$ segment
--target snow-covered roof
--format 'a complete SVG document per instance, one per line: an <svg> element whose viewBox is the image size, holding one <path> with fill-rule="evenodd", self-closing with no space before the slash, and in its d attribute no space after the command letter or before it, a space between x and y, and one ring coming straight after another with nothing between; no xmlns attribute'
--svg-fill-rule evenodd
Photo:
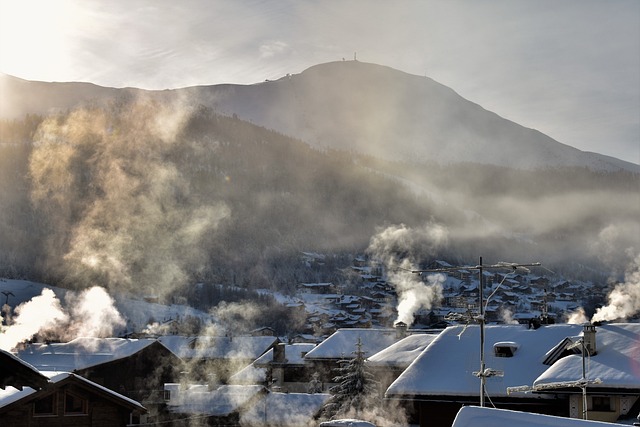
<svg viewBox="0 0 640 427"><path fill-rule="evenodd" d="M237 385L248 384L258 384L266 382L267 378L267 368L263 367L258 367L254 362L232 375L229 379L229 383Z"/></svg>
<svg viewBox="0 0 640 427"><path fill-rule="evenodd" d="M179 357L185 359L203 358L204 359L225 359L229 358L238 359L247 359L254 360L264 354L267 350L278 342L278 338L273 336L241 336L209 337L205 336L197 337L173 336L162 336L157 339L173 353Z"/></svg>
<svg viewBox="0 0 640 427"><path fill-rule="evenodd" d="M452 427L465 427L469 426L478 427L494 427L498 425L525 427L610 427L614 424L609 423L570 418L552 416L492 408L471 406L464 406L459 411L453 423Z"/></svg>
<svg viewBox="0 0 640 427"><path fill-rule="evenodd" d="M640 390L640 323L621 323L619 324L607 324L596 327L596 344L597 354L588 358L587 366L587 379L601 379L602 383L589 385L589 388L616 388ZM553 382L568 382L582 379L582 355L571 355L561 359L556 362L536 379L534 385L538 385Z"/></svg>
<svg viewBox="0 0 640 427"><path fill-rule="evenodd" d="M36 368L7 351L0 349L0 389L9 386L15 387L21 389L25 386L30 386L38 388L45 386L48 381Z"/></svg>
<svg viewBox="0 0 640 427"><path fill-rule="evenodd" d="M304 365L304 359L306 354L316 347L316 345L312 343L295 343L284 345L285 355L285 364L290 365ZM255 361L256 365L266 365L273 361L273 351L275 350L271 349Z"/></svg>
<svg viewBox="0 0 640 427"><path fill-rule="evenodd" d="M355 419L336 419L338 420L333 420L322 422L320 423L319 427L375 427L374 424L363 420Z"/></svg>
<svg viewBox="0 0 640 427"><path fill-rule="evenodd" d="M458 325L445 329L396 380L387 390L387 396L405 396L424 395L447 396L473 396L479 393L479 379L472 374L480 369L480 328L477 324L466 327ZM529 329L522 325L485 326L485 367L503 371L504 377L495 376L487 378L486 389L490 397L507 395L507 387L529 385L549 367L542 363L547 351L567 336L573 336L580 332L581 325L554 325L544 326L537 329ZM497 357L492 348L495 343L505 341L517 343L519 347L513 357Z"/></svg>
<svg viewBox="0 0 640 427"><path fill-rule="evenodd" d="M319 393L315 394L299 393L274 393L272 392L263 397L263 400L255 404L247 411L241 414L240 421L240 425L263 425L287 427L287 426L294 427L308 425L312 421L315 414L319 411L329 398L331 394Z"/></svg>
<svg viewBox="0 0 640 427"><path fill-rule="evenodd" d="M410 335L386 348L368 358L367 363L371 366L390 366L404 368L408 367L419 355L437 336L437 334L432 334L421 333Z"/></svg>
<svg viewBox="0 0 640 427"><path fill-rule="evenodd" d="M66 372L62 373L61 372L42 372L42 374L48 377L50 384L54 385L68 379L79 381L91 388L96 389L113 397L122 402L146 412L146 408L136 401L105 387L87 379L75 374ZM0 390L0 409L12 403L16 402L37 392L38 391L30 387L24 387L22 391L12 387L8 387L4 390Z"/></svg>
<svg viewBox="0 0 640 427"><path fill-rule="evenodd" d="M376 353L396 342L396 331L392 329L347 328L338 330L317 346L306 355L304 359L330 359L353 358L353 354L356 350L356 345L360 339L365 357Z"/></svg>
<svg viewBox="0 0 640 427"><path fill-rule="evenodd" d="M66 343L32 344L18 352L18 357L41 371L70 372L129 357L157 341L153 339L93 338L78 338Z"/></svg>
<svg viewBox="0 0 640 427"><path fill-rule="evenodd" d="M175 413L208 415L213 416L225 416L240 410L244 406L261 393L266 392L265 386L257 385L224 385L212 391L208 391L207 387L196 387L185 390L181 390L176 393L172 391L171 398L167 403L167 406L170 411Z"/></svg>

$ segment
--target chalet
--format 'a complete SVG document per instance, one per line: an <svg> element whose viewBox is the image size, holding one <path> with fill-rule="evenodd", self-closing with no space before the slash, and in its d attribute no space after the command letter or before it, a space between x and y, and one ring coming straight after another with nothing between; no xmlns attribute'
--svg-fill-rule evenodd
<svg viewBox="0 0 640 427"><path fill-rule="evenodd" d="M305 364L312 374L317 372L320 381L324 384L324 389L327 390L330 386L336 370L339 366L341 361L353 358L358 340L362 345L362 350L367 357L376 353L387 347L397 341L396 330L392 329L355 328L353 329L339 329L329 337L310 351L305 356Z"/></svg>
<svg viewBox="0 0 640 427"><path fill-rule="evenodd" d="M273 328L269 327L262 327L252 330L250 333L251 336L275 336L275 331Z"/></svg>
<svg viewBox="0 0 640 427"><path fill-rule="evenodd" d="M544 393L551 393L564 401L568 400L567 410L572 418L582 418L584 409L581 389L579 382L584 377L595 381L586 387L588 419L609 422L615 422L631 413L634 417L640 410L640 323L621 323L619 324L606 324L596 327L592 325L585 325L581 336L568 341L561 342L544 362L551 366L532 383L534 388L543 389ZM588 363L583 364L583 356L588 359ZM582 354L582 342L586 351ZM573 352L566 351L572 348Z"/></svg>
<svg viewBox="0 0 640 427"><path fill-rule="evenodd" d="M313 378L312 373L308 370L304 359L307 353L314 348L315 344L306 343L290 344L281 343L271 349L246 368L231 377L230 382L234 384L258 384L271 385L274 390L286 392L296 392L305 393L310 391L309 387Z"/></svg>
<svg viewBox="0 0 640 427"><path fill-rule="evenodd" d="M437 334L431 333L413 333L396 342L388 347L378 352L367 358L366 365L376 377L384 391L420 354L437 336Z"/></svg>
<svg viewBox="0 0 640 427"><path fill-rule="evenodd" d="M313 418L329 398L330 394L316 393L286 393L272 392L263 386L253 385L227 385L211 391L205 386L197 386L185 387L179 384L166 384L167 407L177 420L186 418L199 420L201 425L219 426L224 425L263 426L296 427L302 425L311 425Z"/></svg>
<svg viewBox="0 0 640 427"><path fill-rule="evenodd" d="M70 373L52 373L46 386L38 390L26 386L21 390L8 385L4 391L0 391L0 418L4 427L12 427L35 426L50 427L67 426L71 427L96 426L132 426L146 421L144 415L147 411L140 403L77 375Z"/></svg>
<svg viewBox="0 0 640 427"><path fill-rule="evenodd" d="M175 383L168 383L164 386L167 409L175 421L187 418L197 418L201 426L240 425L240 414L249 408L256 405L268 391L263 385L223 385L211 391L207 385L196 385L186 386Z"/></svg>
<svg viewBox="0 0 640 427"><path fill-rule="evenodd" d="M461 408L456 417L452 427L465 427L469 426L480 427L509 426L532 426L565 427L611 427L611 423L607 423L565 418L531 413L525 412L474 406L466 406Z"/></svg>
<svg viewBox="0 0 640 427"><path fill-rule="evenodd" d="M444 330L387 389L386 398L399 400L411 409L412 423L432 427L450 427L461 406L479 403L480 379L472 373L478 371L480 358L480 328L476 325L464 326L453 326ZM531 329L521 325L485 326L485 352L486 367L501 372L501 376L488 377L486 383L486 394L496 406L508 409L519 409L556 415L568 415L568 398L555 399L551 395L508 394L507 387L533 383L548 367L542 363L546 352L562 339L578 334L582 328L576 325L554 325Z"/></svg>
<svg viewBox="0 0 640 427"><path fill-rule="evenodd" d="M37 390L41 389L46 386L49 379L32 366L10 353L0 349L0 389L4 389L7 387L12 387L21 391L25 386Z"/></svg>
<svg viewBox="0 0 640 427"><path fill-rule="evenodd" d="M18 357L30 364L40 371L51 371L75 373L94 382L138 401L145 402L153 415L156 408L162 403L161 396L164 383L173 381L179 374L182 368L182 361L164 347L161 343L154 339L88 338L78 338L66 343L29 344L18 353Z"/></svg>
<svg viewBox="0 0 640 427"><path fill-rule="evenodd" d="M157 339L176 356L185 361L189 371L189 380L199 382L205 382L212 385L225 384L232 375L250 364L273 347L279 343L279 338L272 336L235 336L230 335L221 337L203 336L196 337L176 336L165 336Z"/></svg>

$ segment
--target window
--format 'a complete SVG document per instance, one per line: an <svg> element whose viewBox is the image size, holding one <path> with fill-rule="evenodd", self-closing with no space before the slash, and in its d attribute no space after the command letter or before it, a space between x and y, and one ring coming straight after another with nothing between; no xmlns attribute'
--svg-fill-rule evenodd
<svg viewBox="0 0 640 427"><path fill-rule="evenodd" d="M164 400L166 401L170 401L171 399L171 390L164 389Z"/></svg>
<svg viewBox="0 0 640 427"><path fill-rule="evenodd" d="M83 415L88 414L88 400L78 395L68 391L65 394L65 415Z"/></svg>
<svg viewBox="0 0 640 427"><path fill-rule="evenodd" d="M34 416L51 416L56 414L56 405L55 392L48 395L39 399L34 402Z"/></svg>
<svg viewBox="0 0 640 427"><path fill-rule="evenodd" d="M591 399L591 406L589 410L601 412L609 412L613 411L611 403L611 398L604 396L593 396L589 399Z"/></svg>
<svg viewBox="0 0 640 427"><path fill-rule="evenodd" d="M494 344L493 349L494 347L494 353L495 357L513 357L520 346L514 342L499 342Z"/></svg>

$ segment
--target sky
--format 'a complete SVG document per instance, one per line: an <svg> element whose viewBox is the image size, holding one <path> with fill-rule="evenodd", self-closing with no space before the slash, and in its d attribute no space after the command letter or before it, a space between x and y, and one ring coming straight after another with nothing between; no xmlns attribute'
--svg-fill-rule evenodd
<svg viewBox="0 0 640 427"><path fill-rule="evenodd" d="M308 0L37 0L0 0L0 72L30 80L90 82L104 86L161 89L226 83L251 84L301 72L312 65L344 59L352 59L384 65L415 75L426 75L458 92L464 97L512 121L540 131L565 144L640 164L640 1L634 0Z"/></svg>

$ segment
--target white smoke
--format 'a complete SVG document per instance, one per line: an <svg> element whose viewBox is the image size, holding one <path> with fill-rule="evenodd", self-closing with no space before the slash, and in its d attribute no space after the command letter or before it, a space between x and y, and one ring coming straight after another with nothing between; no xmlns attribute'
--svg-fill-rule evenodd
<svg viewBox="0 0 640 427"><path fill-rule="evenodd" d="M36 296L29 301L19 305L15 310L15 316L11 325L4 327L0 337L0 349L8 351L12 350L20 343L31 339L40 332L54 328L58 325L68 323L68 315L63 311L59 301L52 290L45 288L40 295Z"/></svg>
<svg viewBox="0 0 640 427"><path fill-rule="evenodd" d="M417 259L423 259L434 254L435 250L446 244L448 239L448 233L445 228L437 224L429 223L419 228L410 228L404 225L390 226L372 237L368 250L371 255L385 264L389 281L395 288L398 295L398 316L396 322L401 321L409 325L413 323L415 312L421 308L429 309L442 299L442 284L446 278L442 275L433 275L427 276L427 283L423 282L421 276L410 271L417 269L414 265Z"/></svg>
<svg viewBox="0 0 640 427"><path fill-rule="evenodd" d="M427 276L427 283L422 282L417 274L403 273L405 274L394 274L390 279L395 286L396 291L398 295L398 316L395 322L402 322L408 325L412 324L414 320L414 313L422 308L429 309L436 304L442 299L442 285L446 279L444 275L440 274L435 274Z"/></svg>
<svg viewBox="0 0 640 427"><path fill-rule="evenodd" d="M513 313L510 309L506 308L504 308L500 311L500 315L504 324L513 325L520 323L513 317Z"/></svg>
<svg viewBox="0 0 640 427"><path fill-rule="evenodd" d="M617 284L608 296L608 305L597 309L592 319L593 322L602 321L608 321L620 319L626 319L640 312L640 254L638 254L628 269L625 275L625 282Z"/></svg>
<svg viewBox="0 0 640 427"><path fill-rule="evenodd" d="M589 321L586 315L584 308L580 307L579 306L576 310L569 315L566 321L566 323L571 324L576 324L580 325L586 323L590 322Z"/></svg>
<svg viewBox="0 0 640 427"><path fill-rule="evenodd" d="M72 294L67 299L68 306L70 307L70 315L71 323L68 331L72 337L107 337L112 336L115 330L125 326L125 322L122 316L114 305L114 301L104 288L95 286L84 291L79 295Z"/></svg>
<svg viewBox="0 0 640 427"><path fill-rule="evenodd" d="M103 288L93 287L78 294L68 293L65 301L68 309L64 309L60 301L51 289L44 288L41 294L15 308L15 314L10 324L4 325L0 334L0 348L9 351L17 347L20 343L30 340L37 335L41 335L50 339L68 341L80 337L109 337L119 328L124 327L125 321L115 306L114 301Z"/></svg>

